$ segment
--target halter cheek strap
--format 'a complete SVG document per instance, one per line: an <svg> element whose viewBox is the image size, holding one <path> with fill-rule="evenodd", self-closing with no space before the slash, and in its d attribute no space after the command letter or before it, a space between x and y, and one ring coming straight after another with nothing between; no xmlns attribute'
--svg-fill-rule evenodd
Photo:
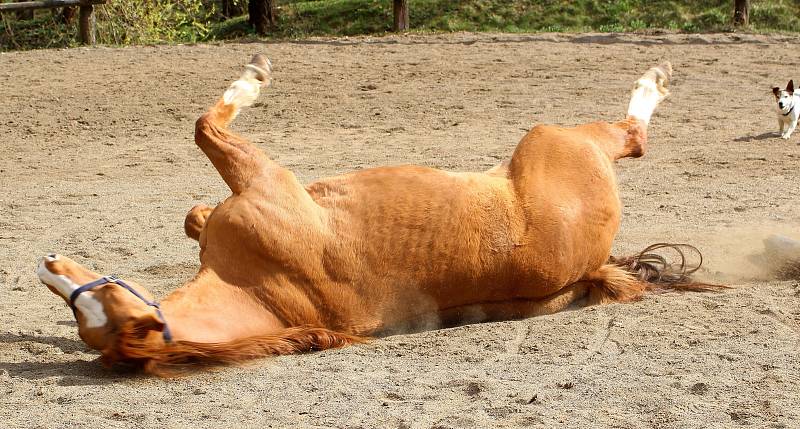
<svg viewBox="0 0 800 429"><path fill-rule="evenodd" d="M145 298L133 288L122 280L114 276L106 276L99 279L83 285L73 291L70 296L69 301L73 313L77 318L77 310L75 305L75 301L82 292L89 291L98 286L110 283L116 284L124 288L149 306L154 307L157 315L165 325L162 332L165 342L172 342L172 337L171 332L157 302L150 301Z"/></svg>

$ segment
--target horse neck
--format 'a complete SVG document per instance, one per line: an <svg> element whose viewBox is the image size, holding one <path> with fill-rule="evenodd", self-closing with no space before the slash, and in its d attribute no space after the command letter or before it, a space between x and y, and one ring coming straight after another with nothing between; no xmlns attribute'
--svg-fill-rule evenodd
<svg viewBox="0 0 800 429"><path fill-rule="evenodd" d="M205 343L217 343L233 341L239 339L276 332L284 328L284 324L271 312L241 288L223 281L211 270L202 268L196 277L161 301L161 309L175 341L187 341Z"/></svg>

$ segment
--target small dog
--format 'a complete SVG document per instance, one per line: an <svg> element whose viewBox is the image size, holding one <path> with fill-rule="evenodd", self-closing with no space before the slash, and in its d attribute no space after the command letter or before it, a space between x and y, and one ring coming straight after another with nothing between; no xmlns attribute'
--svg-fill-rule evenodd
<svg viewBox="0 0 800 429"><path fill-rule="evenodd" d="M777 112L781 137L784 139L788 139L794 131L800 117L800 95L794 93L793 82L794 81L790 80L785 90L781 90L778 86L772 89L777 101Z"/></svg>

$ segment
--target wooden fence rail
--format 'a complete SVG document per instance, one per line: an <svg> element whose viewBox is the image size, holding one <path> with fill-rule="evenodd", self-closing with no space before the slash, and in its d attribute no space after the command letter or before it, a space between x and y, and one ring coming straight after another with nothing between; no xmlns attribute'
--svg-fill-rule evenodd
<svg viewBox="0 0 800 429"><path fill-rule="evenodd" d="M79 27L79 32L81 43L93 45L96 43L95 30L95 17L93 11L93 6L97 4L104 4L107 0L41 0L35 1L4 3L0 3L0 13L11 11L29 10L51 8L58 8L80 6Z"/></svg>

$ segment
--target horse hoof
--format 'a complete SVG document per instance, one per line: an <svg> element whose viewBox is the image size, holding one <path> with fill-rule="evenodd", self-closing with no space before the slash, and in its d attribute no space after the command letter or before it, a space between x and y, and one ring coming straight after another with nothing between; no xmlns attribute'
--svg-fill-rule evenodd
<svg viewBox="0 0 800 429"><path fill-rule="evenodd" d="M272 66L270 60L266 57L260 54L254 55L249 64L245 65L246 69L253 71L255 74L257 79L263 83L261 84L269 84L271 80L271 76Z"/></svg>

